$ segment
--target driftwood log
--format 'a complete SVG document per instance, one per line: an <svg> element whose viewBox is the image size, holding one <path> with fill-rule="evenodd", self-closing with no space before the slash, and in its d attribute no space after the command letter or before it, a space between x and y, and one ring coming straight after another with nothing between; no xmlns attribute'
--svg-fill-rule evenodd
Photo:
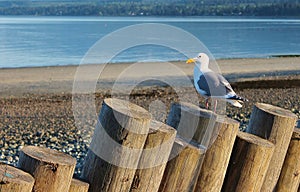
<svg viewBox="0 0 300 192"><path fill-rule="evenodd" d="M58 192L64 192L68 191L70 186L76 163L76 160L70 156L64 153L51 149L33 146L26 146L20 151L20 155L18 165L19 169L20 168L26 172L30 173L35 179L35 183L32 191Z"/></svg>
<svg viewBox="0 0 300 192"><path fill-rule="evenodd" d="M136 169L137 169L140 157L142 153L149 129L151 118L151 114L143 108L129 102L117 99L105 99L102 104L102 108L99 115L99 121L95 130L92 140L83 168L81 178L90 184L89 191L92 192L102 192L129 191L133 182Z"/></svg>
<svg viewBox="0 0 300 192"><path fill-rule="evenodd" d="M205 192L210 192L212 191L217 192L221 190L222 186L225 176L231 153L236 136L239 128L239 124L237 121L227 118L221 119L216 121L215 125L215 129L219 130L218 136L214 142L211 146L207 151L204 159L196 187L194 191Z"/></svg>
<svg viewBox="0 0 300 192"><path fill-rule="evenodd" d="M206 149L204 147L200 146L196 143L192 142L189 143L178 137L176 137L170 156L171 158L167 164L163 177L159 190L161 192L177 192L190 191L195 184L196 180L198 176L199 170L201 167Z"/></svg>
<svg viewBox="0 0 300 192"><path fill-rule="evenodd" d="M270 161L274 151L274 144L266 140L251 134L246 133L242 132L238 132L228 167L228 168L222 189L222 192L245 192L243 191L252 192L257 192L261 191L261 188L267 172Z"/></svg>
<svg viewBox="0 0 300 192"><path fill-rule="evenodd" d="M154 192L158 191L168 159L175 139L176 133L175 129L167 125L154 120L152 120L150 125L150 129L146 141L143 152L140 159L138 169L135 174L133 183L131 187L131 192L149 191Z"/></svg>
<svg viewBox="0 0 300 192"><path fill-rule="evenodd" d="M8 165L2 164L0 164L0 191L3 192L31 192L34 184L34 178L29 174L21 170Z"/></svg>
<svg viewBox="0 0 300 192"><path fill-rule="evenodd" d="M253 134L266 139L270 141L275 144L274 154L271 159L270 165L267 172L261 191L268 192L273 192L280 175L280 173L290 141L295 125L297 119L296 115L289 111L278 107L267 104L257 103L253 108L249 124L246 130L246 132Z"/></svg>

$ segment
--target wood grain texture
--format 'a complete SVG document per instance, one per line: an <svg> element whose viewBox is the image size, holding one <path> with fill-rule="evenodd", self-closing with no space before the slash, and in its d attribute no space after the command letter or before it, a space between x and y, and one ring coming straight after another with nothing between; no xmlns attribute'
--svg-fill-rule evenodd
<svg viewBox="0 0 300 192"><path fill-rule="evenodd" d="M170 157L172 157L167 164L161 184L159 190L161 192L178 192L189 191L193 188L195 180L198 176L199 170L198 170L202 163L206 149L202 146L198 145L199 144L193 142L189 142L189 143L178 137L176 137L171 153Z"/></svg>
<svg viewBox="0 0 300 192"><path fill-rule="evenodd" d="M70 156L64 153L51 149L33 146L26 146L20 151L20 155L18 165L19 169L20 168L26 172L30 173L35 179L35 183L33 189L33 191L61 192L65 192L69 190L69 189L74 171L75 170L76 160Z"/></svg>
<svg viewBox="0 0 300 192"><path fill-rule="evenodd" d="M29 174L21 170L11 166L3 164L0 164L0 191L3 192L31 192L35 181L33 177Z"/></svg>
<svg viewBox="0 0 300 192"><path fill-rule="evenodd" d="M207 150L198 179L196 187L194 191L205 192L210 192L212 191L217 192L221 190L222 186L225 176L230 157L234 143L239 127L239 123L236 121L228 118L224 118L226 119L217 120L215 124L216 127L219 131L218 136L210 148Z"/></svg>
<svg viewBox="0 0 300 192"><path fill-rule="evenodd" d="M222 189L222 192L257 192L262 191L261 188L267 172L270 161L274 151L274 144L266 140L251 134L242 132L238 132L238 133L233 149L228 168Z"/></svg>
<svg viewBox="0 0 300 192"><path fill-rule="evenodd" d="M89 186L89 184L80 180L76 179L73 178L71 182L71 183L70 187L69 192L88 192Z"/></svg>
<svg viewBox="0 0 300 192"><path fill-rule="evenodd" d="M217 116L217 115L210 111L189 103L182 102L180 103L176 103L172 104L167 120L167 124L173 127L177 130L177 134L186 140L190 140L192 139L202 145L206 147L210 146L212 142L216 138L210 139L214 136L218 136L217 135L218 130L214 130L214 126Z"/></svg>
<svg viewBox="0 0 300 192"><path fill-rule="evenodd" d="M275 144L275 150L273 155L271 159L270 165L266 175L264 183L262 187L262 191L267 192L272 192L275 188L275 187L280 175L280 173L289 144L295 125L297 119L296 115L289 111L278 107L267 104L257 103L253 108L248 127L247 126L246 132L253 134L266 139L270 141Z"/></svg>
<svg viewBox="0 0 300 192"><path fill-rule="evenodd" d="M295 129L292 136L285 159L281 172L277 185L277 187L276 191L279 192L297 192L298 190L300 179L300 130L299 128L295 128Z"/></svg>
<svg viewBox="0 0 300 192"><path fill-rule="evenodd" d="M154 120L152 120L150 126L148 137L147 137L143 152L140 159L138 169L135 174L134 181L131 187L131 192L148 191L154 192L158 191L169 156L175 139L176 133L175 129L167 125Z"/></svg>
<svg viewBox="0 0 300 192"><path fill-rule="evenodd" d="M99 121L95 130L92 140L83 168L81 178L90 184L89 191L92 192L98 192L103 191L108 192L129 191L131 187L138 164L147 136L149 129L151 117L151 114L144 109L136 105L129 102L117 99L105 99L103 103L99 116Z"/></svg>

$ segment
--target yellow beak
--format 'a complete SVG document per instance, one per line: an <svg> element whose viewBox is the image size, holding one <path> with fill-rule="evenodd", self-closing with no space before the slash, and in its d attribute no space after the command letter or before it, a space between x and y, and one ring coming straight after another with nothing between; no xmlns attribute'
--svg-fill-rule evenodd
<svg viewBox="0 0 300 192"><path fill-rule="evenodd" d="M186 61L187 64L194 63L195 63L195 59L191 58Z"/></svg>

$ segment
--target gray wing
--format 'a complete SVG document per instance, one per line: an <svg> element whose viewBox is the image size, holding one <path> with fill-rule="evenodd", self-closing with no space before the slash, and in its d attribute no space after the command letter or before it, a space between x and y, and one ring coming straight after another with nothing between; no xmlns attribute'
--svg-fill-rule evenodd
<svg viewBox="0 0 300 192"><path fill-rule="evenodd" d="M234 92L231 86L227 80L221 75L213 72L207 72L200 76L199 81L198 79L197 83L200 89L206 92L206 96L224 96L228 94L233 93L234 95Z"/></svg>

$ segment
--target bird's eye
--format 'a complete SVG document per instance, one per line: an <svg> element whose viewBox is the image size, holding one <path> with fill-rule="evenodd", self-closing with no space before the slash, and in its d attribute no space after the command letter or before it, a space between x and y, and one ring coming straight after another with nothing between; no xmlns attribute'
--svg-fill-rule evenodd
<svg viewBox="0 0 300 192"><path fill-rule="evenodd" d="M201 58L201 55L197 56L200 58Z"/></svg>

